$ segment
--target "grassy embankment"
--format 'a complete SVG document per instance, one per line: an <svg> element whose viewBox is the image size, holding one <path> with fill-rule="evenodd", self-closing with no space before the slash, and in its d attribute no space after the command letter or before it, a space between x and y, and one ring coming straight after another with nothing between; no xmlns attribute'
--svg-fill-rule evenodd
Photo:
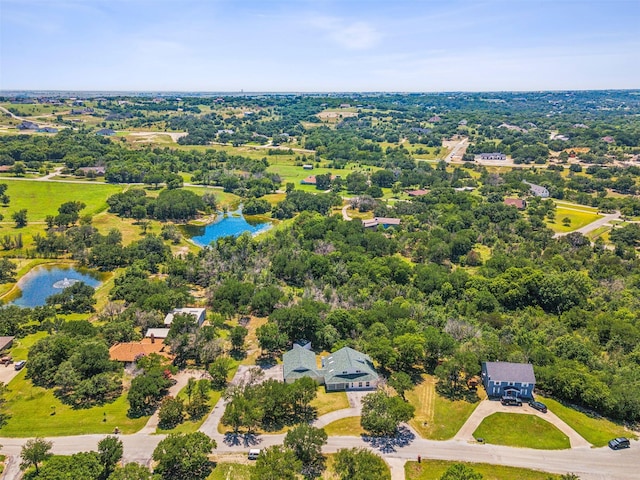
<svg viewBox="0 0 640 480"><path fill-rule="evenodd" d="M606 446L610 439L622 436L635 438L634 434L623 426L602 417L591 416L563 404L553 399L544 397L537 395L536 399L546 404L549 410L551 411L595 447L599 447Z"/></svg>
<svg viewBox="0 0 640 480"><path fill-rule="evenodd" d="M559 476L545 472L521 468L483 463L473 463L423 459L420 464L414 461L407 462L405 466L405 474L407 480L439 480L448 468L455 463L462 463L472 468L477 472L482 474L484 480L557 480Z"/></svg>

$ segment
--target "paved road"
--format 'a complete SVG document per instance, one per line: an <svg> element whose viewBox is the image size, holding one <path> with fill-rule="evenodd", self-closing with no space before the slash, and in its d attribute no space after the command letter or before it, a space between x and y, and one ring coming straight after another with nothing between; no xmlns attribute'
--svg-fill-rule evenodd
<svg viewBox="0 0 640 480"><path fill-rule="evenodd" d="M445 161L448 163L453 161L454 160L454 156L460 156L461 158L461 155L457 155L459 151L467 146L468 146L468 138L464 138L454 146L450 153L445 157Z"/></svg>
<svg viewBox="0 0 640 480"><path fill-rule="evenodd" d="M408 439L406 445L390 443L379 445L373 445L360 437L348 437L331 437L323 451L333 453L342 448L364 447L372 449L386 459L415 460L419 454L423 458L457 461L480 462L544 470L554 473L577 473L582 480L626 480L637 478L640 465L637 452L638 442L633 442L632 448L618 452L605 448L594 449L586 447L552 451L527 449L490 445L475 444L457 440L441 441L434 441L417 438ZM159 441L163 439L164 435L151 435L136 434L120 436L124 445L124 458L126 462L135 461L146 465ZM47 439L54 443L53 454L70 454L97 448L97 443L105 435L84 435L69 437L59 437ZM252 445L261 448L282 443L284 435L267 435L246 441L241 437L236 444L226 443L222 435L216 433L213 437L218 445L217 452L222 453L246 452ZM2 452L10 456L18 456L25 439L0 438L0 443L4 445ZM409 436L416 434L407 429ZM4 480L14 480L11 476Z"/></svg>
<svg viewBox="0 0 640 480"><path fill-rule="evenodd" d="M568 235L570 233L578 232L584 235L601 227L608 224L612 221L619 220L621 213L617 211L612 214L608 214L603 217L592 222L578 229L574 230L570 232L560 232L555 234L553 238L556 238Z"/></svg>

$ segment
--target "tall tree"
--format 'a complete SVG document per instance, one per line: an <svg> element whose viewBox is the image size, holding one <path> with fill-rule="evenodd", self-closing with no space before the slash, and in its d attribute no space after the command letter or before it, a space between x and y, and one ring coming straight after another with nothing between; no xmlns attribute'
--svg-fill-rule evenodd
<svg viewBox="0 0 640 480"><path fill-rule="evenodd" d="M207 456L217 447L216 442L200 431L186 434L171 434L161 441L153 452L152 458L158 463L155 470L163 479L170 480L178 479L193 480L198 480L206 478L212 470L212 465Z"/></svg>
<svg viewBox="0 0 640 480"><path fill-rule="evenodd" d="M301 470L302 464L296 457L293 451L277 445L264 449L261 453L256 462L255 468L251 475L251 480L296 480L298 472Z"/></svg>
<svg viewBox="0 0 640 480"><path fill-rule="evenodd" d="M352 449L339 449L335 458L335 470L341 480L368 480L372 479L381 480L391 480L390 470L383 459L368 450L360 448L354 448Z"/></svg>
<svg viewBox="0 0 640 480"><path fill-rule="evenodd" d="M284 440L284 446L290 448L294 453L297 459L302 463L303 473L317 472L323 465L322 446L326 444L328 437L324 429L314 427L307 424L300 424L287 433Z"/></svg>
<svg viewBox="0 0 640 480"><path fill-rule="evenodd" d="M123 444L121 440L114 436L108 436L98 442L98 451L103 470L101 477L102 479L106 479L115 469L118 463L122 459L123 451Z"/></svg>
<svg viewBox="0 0 640 480"><path fill-rule="evenodd" d="M53 443L37 437L36 438L28 440L22 448L21 453L22 462L21 465L21 469L23 470L31 466L34 466L38 475L39 471L39 464L51 456L50 451Z"/></svg>

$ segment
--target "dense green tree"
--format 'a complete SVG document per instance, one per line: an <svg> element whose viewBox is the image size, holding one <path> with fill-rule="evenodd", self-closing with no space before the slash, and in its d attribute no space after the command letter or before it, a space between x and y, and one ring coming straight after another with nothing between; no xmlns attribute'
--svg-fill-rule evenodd
<svg viewBox="0 0 640 480"><path fill-rule="evenodd" d="M133 462L125 465L124 467L115 469L108 478L108 480L153 480L153 475L148 468L142 465Z"/></svg>
<svg viewBox="0 0 640 480"><path fill-rule="evenodd" d="M158 414L159 418L159 424L160 428L167 429L173 428L184 421L184 405L181 399L169 396L169 397L164 398L160 406Z"/></svg>
<svg viewBox="0 0 640 480"><path fill-rule="evenodd" d="M163 479L172 480L178 478L188 480L198 480L206 478L210 473L213 467L207 456L217 447L216 442L200 431L186 434L170 434L165 439L161 440L153 453L152 459L157 462L155 470Z"/></svg>
<svg viewBox="0 0 640 480"><path fill-rule="evenodd" d="M303 467L303 472L307 472L318 471L323 464L324 458L322 454L322 448L327 442L327 434L323 429L314 427L306 424L300 424L287 432L284 441L284 446L291 449L294 453L296 458L300 461Z"/></svg>
<svg viewBox="0 0 640 480"><path fill-rule="evenodd" d="M335 458L335 470L341 480L367 480L371 479L390 480L391 476L388 467L383 459L368 450L360 448L355 448L351 449L339 449Z"/></svg>
<svg viewBox="0 0 640 480"><path fill-rule="evenodd" d="M31 466L35 467L36 473L37 475L39 472L39 467L41 463L51 457L50 451L53 445L53 443L37 437L29 440L22 447L20 456L22 460L21 469L23 470Z"/></svg>
<svg viewBox="0 0 640 480"><path fill-rule="evenodd" d="M361 418L361 424L363 428L373 435L378 436L394 436L400 423L410 420L414 416L415 407L405 401L401 397L391 396L382 390L368 395L363 398L363 406Z"/></svg>
<svg viewBox="0 0 640 480"><path fill-rule="evenodd" d="M296 457L293 451L276 445L264 449L258 457L255 467L251 474L251 480L295 480L297 477L297 473L301 470L302 464Z"/></svg>
<svg viewBox="0 0 640 480"><path fill-rule="evenodd" d="M123 454L123 444L121 440L114 436L108 436L99 441L98 448L99 459L102 466L102 471L101 478L104 479L108 478L122 458Z"/></svg>
<svg viewBox="0 0 640 480"><path fill-rule="evenodd" d="M27 211L26 209L23 209L16 211L12 214L12 218L15 222L17 228L22 228L26 226L28 221L27 218Z"/></svg>
<svg viewBox="0 0 640 480"><path fill-rule="evenodd" d="M482 480L483 478L482 474L478 473L470 467L459 463L457 463L450 466L440 478L440 480Z"/></svg>

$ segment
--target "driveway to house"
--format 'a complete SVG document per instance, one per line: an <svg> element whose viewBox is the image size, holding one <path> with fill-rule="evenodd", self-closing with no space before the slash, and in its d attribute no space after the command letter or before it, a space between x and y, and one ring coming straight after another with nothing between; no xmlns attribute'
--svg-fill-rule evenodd
<svg viewBox="0 0 640 480"><path fill-rule="evenodd" d="M453 440L471 442L476 442L473 433L485 418L494 413L500 412L505 413L526 414L535 415L547 421L555 426L569 438L570 442L571 448L588 448L592 446L574 430L558 417L550 411L543 413L531 408L526 402L522 407L502 405L500 401L484 400L481 402L455 436Z"/></svg>
<svg viewBox="0 0 640 480"><path fill-rule="evenodd" d="M177 383L170 387L167 396L176 397L181 390L187 385L189 378L193 378L199 380L208 376L207 372L203 370L187 370L178 372L174 377ZM159 423L159 409L157 409L153 415L149 419L147 423L137 434L153 434L155 433Z"/></svg>
<svg viewBox="0 0 640 480"><path fill-rule="evenodd" d="M345 205L342 209L342 216L345 221L349 221L354 220L348 215L347 211L349 207L349 205Z"/></svg>
<svg viewBox="0 0 640 480"><path fill-rule="evenodd" d="M4 383L6 385L21 372L20 371L16 371L14 367L15 363L13 364L9 364L5 366L0 365L0 383Z"/></svg>

